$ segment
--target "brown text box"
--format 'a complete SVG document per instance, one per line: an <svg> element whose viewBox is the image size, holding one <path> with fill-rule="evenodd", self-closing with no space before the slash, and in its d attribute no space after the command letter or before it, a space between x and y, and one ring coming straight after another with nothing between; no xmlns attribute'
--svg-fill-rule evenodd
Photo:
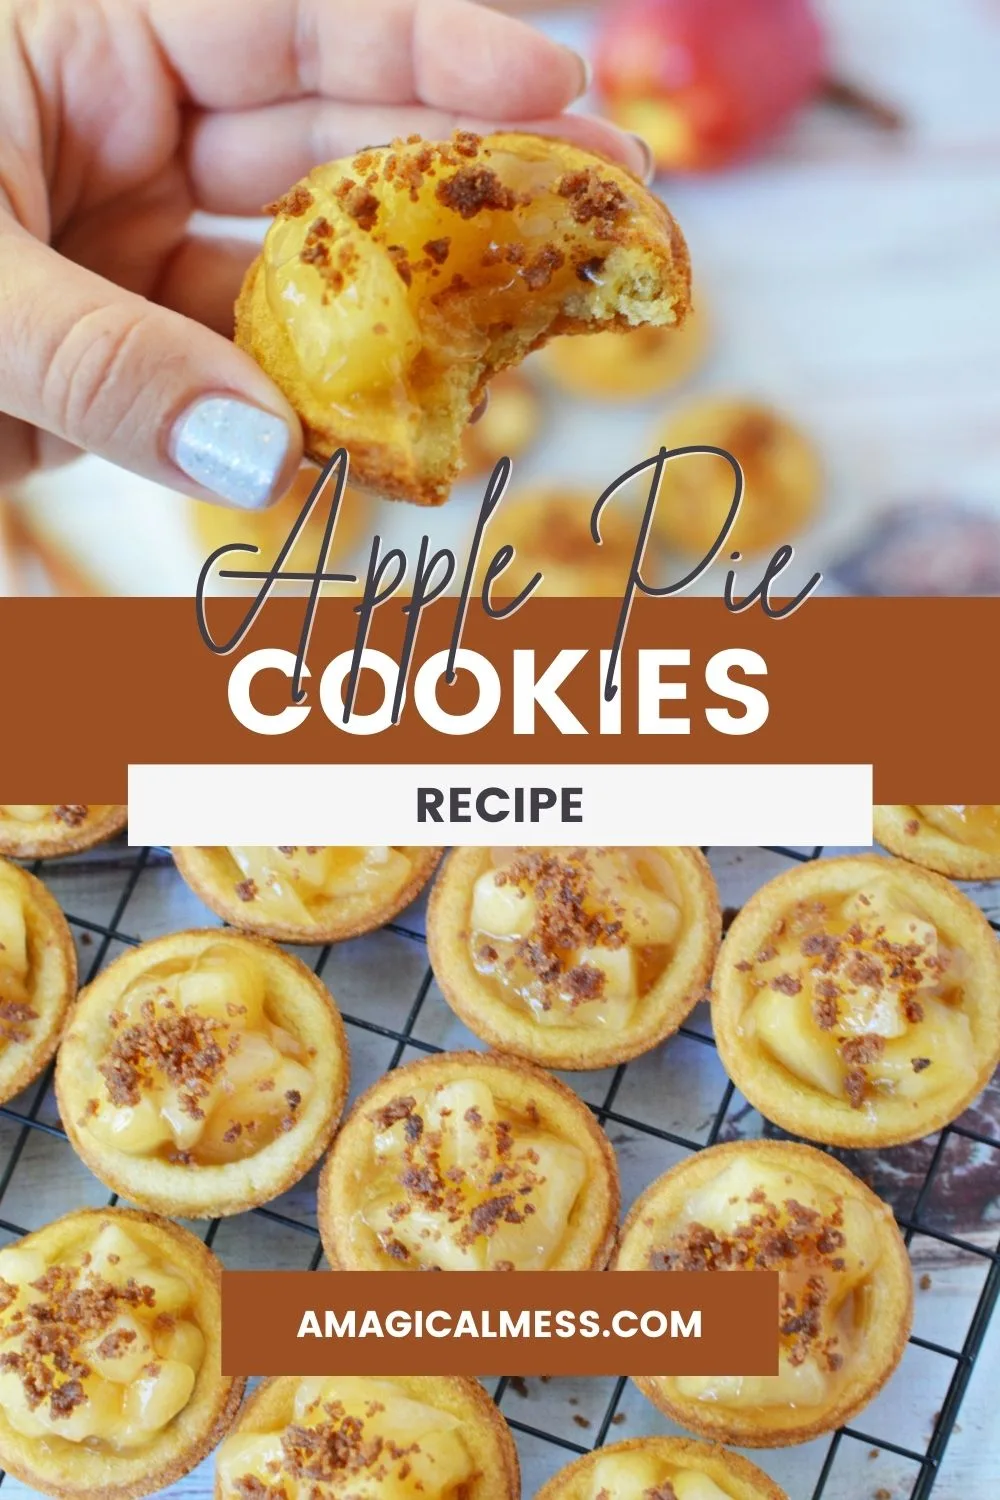
<svg viewBox="0 0 1000 1500"><path fill-rule="evenodd" d="M476 1375L487 1369L534 1375L776 1374L778 1366L778 1275L771 1272L640 1272L618 1275L601 1272L492 1272L434 1275L417 1272L346 1272L328 1275L305 1272L226 1272L223 1277L223 1372L230 1375Z"/></svg>

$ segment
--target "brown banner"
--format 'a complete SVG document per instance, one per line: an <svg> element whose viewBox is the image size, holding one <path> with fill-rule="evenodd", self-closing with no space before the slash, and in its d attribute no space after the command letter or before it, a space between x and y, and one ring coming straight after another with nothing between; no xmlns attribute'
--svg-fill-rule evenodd
<svg viewBox="0 0 1000 1500"><path fill-rule="evenodd" d="M294 654L303 627L303 600L268 601L241 645L228 655L213 655L199 635L194 604L190 599L11 600L0 602L0 668L5 728L0 755L4 794L14 801L124 801L128 763L333 763L354 761L450 763L874 763L877 801L996 801L999 776L994 745L996 708L989 665L1000 610L993 600L859 600L815 598L785 620L769 620L757 609L733 615L717 599L636 600L622 655L620 733L600 733L602 674L599 654L614 643L618 601L532 600L505 622L487 619L477 602L470 609L461 645L490 659L500 679L501 695L495 716L475 733L447 734L428 725L410 693L398 726L361 738L347 733L325 713L318 690L325 665L354 646L357 618L351 600L321 599L309 646L305 714L291 733L257 734L239 723L229 705L230 675L249 653L275 647ZM586 652L559 695L586 733L563 734L539 708L533 733L514 733L513 653L534 648L536 676L562 648ZM713 689L709 663L731 649L755 651L767 666L764 676L734 675L767 696L767 719L752 733L720 732L718 709L741 711ZM428 609L419 629L412 670L450 646L456 601L443 600ZM398 660L406 618L394 600L376 616L367 645ZM279 671L267 670L256 679L248 696L260 714L274 714L289 701L290 683ZM235 630L246 611L246 601L210 600L209 621L217 640ZM640 733L639 704L645 690L646 714L684 717L689 732ZM640 685L641 653L666 649L689 653L689 663L658 668ZM471 679L464 673L438 700L456 713L469 709ZM369 712L383 698L382 684L365 672L357 706ZM654 703L658 680L682 685L684 698Z"/></svg>
<svg viewBox="0 0 1000 1500"><path fill-rule="evenodd" d="M596 1272L491 1272L430 1276L417 1272L384 1273L226 1272L223 1277L223 1373L230 1375L479 1375L485 1370L532 1375L776 1374L778 1366L778 1275L772 1272L732 1272L724 1274L640 1272L618 1275Z"/></svg>

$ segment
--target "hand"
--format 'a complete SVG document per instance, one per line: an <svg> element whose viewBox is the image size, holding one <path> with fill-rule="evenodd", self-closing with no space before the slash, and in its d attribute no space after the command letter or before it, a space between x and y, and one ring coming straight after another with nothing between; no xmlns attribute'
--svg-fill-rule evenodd
<svg viewBox="0 0 1000 1500"><path fill-rule="evenodd" d="M586 87L583 59L518 21L466 0L111 0L0 0L0 483L85 449L173 488L248 508L265 506L285 491L301 459L301 431L294 411L259 368L231 343L233 301L255 245L188 232L193 211L250 216L317 164L409 132L443 138L457 125L486 129L501 121L564 134L644 171L647 159L640 143L601 120L561 113Z"/></svg>

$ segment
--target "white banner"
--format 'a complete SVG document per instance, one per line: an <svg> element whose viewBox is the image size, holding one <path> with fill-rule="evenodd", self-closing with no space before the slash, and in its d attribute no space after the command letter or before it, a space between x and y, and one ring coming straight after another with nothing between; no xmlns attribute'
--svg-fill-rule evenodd
<svg viewBox="0 0 1000 1500"><path fill-rule="evenodd" d="M526 765L140 765L129 767L129 838L136 845L598 845L868 845L872 839L872 767L865 765Z"/></svg>

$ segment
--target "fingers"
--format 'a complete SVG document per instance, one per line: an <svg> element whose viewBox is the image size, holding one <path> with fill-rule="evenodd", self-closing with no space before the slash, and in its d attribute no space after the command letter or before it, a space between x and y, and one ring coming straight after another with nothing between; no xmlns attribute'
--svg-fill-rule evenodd
<svg viewBox="0 0 1000 1500"><path fill-rule="evenodd" d="M252 240L222 239L191 236L175 251L156 288L155 301L202 324L228 339L232 338L234 327L234 305L247 269L259 252L259 244Z"/></svg>
<svg viewBox="0 0 1000 1500"><path fill-rule="evenodd" d="M317 164L346 156L361 148L417 133L429 140L447 139L456 127L486 132L497 128L496 122L419 106L386 107L338 103L314 97L247 111L197 115L191 123L187 145L188 177L200 207L213 213L242 215L259 213L264 204L278 197ZM569 114L520 124L517 128L561 137L622 164L644 178L648 173L648 152L637 138L596 117Z"/></svg>
<svg viewBox="0 0 1000 1500"><path fill-rule="evenodd" d="M579 56L518 20L468 0L365 0L364 4L331 3L325 0L152 0L144 1L158 39L193 104L210 109L238 109L314 94L360 103L404 104L418 102L449 111L486 113L504 120L558 114L584 91L586 68Z"/></svg>
<svg viewBox="0 0 1000 1500"><path fill-rule="evenodd" d="M282 396L250 358L211 330L121 289L70 262L19 229L0 224L0 410L8 419L3 436L12 440L16 461L23 465L32 457L24 427L33 427L171 487L248 509L260 508L280 496L291 482L301 457L301 432L297 418Z"/></svg>

